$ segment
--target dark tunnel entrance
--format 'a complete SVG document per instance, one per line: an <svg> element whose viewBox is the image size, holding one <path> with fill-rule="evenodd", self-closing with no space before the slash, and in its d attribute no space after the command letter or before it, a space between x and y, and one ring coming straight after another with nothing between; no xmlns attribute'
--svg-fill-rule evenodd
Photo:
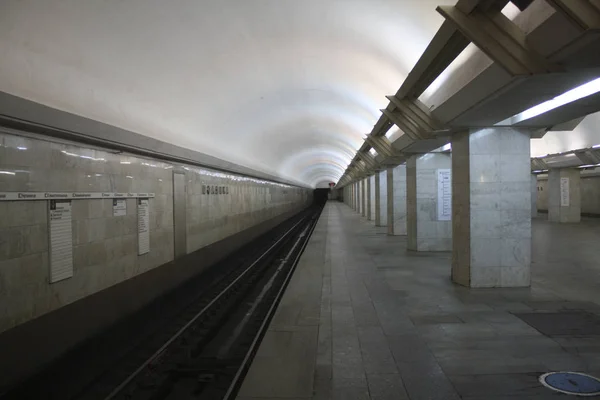
<svg viewBox="0 0 600 400"><path fill-rule="evenodd" d="M315 205L319 205L324 206L328 199L328 197L330 193L330 189L328 188L323 188L319 189L315 189L314 192L313 200Z"/></svg>

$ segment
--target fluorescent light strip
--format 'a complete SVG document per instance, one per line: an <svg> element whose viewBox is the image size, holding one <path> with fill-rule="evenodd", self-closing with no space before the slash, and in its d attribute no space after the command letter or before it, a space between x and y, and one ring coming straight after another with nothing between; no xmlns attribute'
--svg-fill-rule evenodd
<svg viewBox="0 0 600 400"><path fill-rule="evenodd" d="M600 77L594 80L566 92L550 100L535 106L498 123L494 125L512 125L530 119L547 112L564 105L594 94L600 92Z"/></svg>

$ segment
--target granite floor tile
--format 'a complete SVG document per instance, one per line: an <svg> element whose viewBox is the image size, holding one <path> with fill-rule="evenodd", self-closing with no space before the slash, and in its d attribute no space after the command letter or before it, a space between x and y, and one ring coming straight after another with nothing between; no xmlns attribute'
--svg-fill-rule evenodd
<svg viewBox="0 0 600 400"><path fill-rule="evenodd" d="M444 373L437 363L425 362L417 363L398 363L398 367L400 375L403 381L407 392L411 400L457 400L461 398L448 378Z"/></svg>
<svg viewBox="0 0 600 400"><path fill-rule="evenodd" d="M380 327L364 327L358 329L359 337L364 368L367 374L376 374L397 373L397 370L394 358L387 343L385 335Z"/></svg>
<svg viewBox="0 0 600 400"><path fill-rule="evenodd" d="M368 374L367 379L369 388L370 398L372 400L410 400L407 393L401 378L399 374Z"/></svg>
<svg viewBox="0 0 600 400"><path fill-rule="evenodd" d="M406 252L406 237L387 236L385 227L377 228L344 205L330 201L322 214L317 230L303 256L309 263L300 264L281 305L271 331L266 335L255 362L263 376L248 374L247 380L257 380L251 386L268 381L270 400L296 397L315 400L351 399L470 400L538 400L565 397L542 386L538 381L539 374L553 370L573 369L600 376L600 336L545 336L515 315L519 313L544 313L580 310L600 315L600 300L597 289L600 281L600 262L595 249L600 230L600 221L584 222L578 225L551 224L539 219L533 220L532 288L472 289L456 285L450 281L451 253ZM293 357L282 356L293 353L298 360L313 360L310 368L295 369ZM298 335L306 334L311 327L315 328L313 340L298 346ZM249 393L240 393L242 400L253 398ZM266 393L254 392L255 400ZM301 370L312 371L309 379ZM273 374L280 382L272 384Z"/></svg>
<svg viewBox="0 0 600 400"><path fill-rule="evenodd" d="M431 325L447 323L461 323L465 322L458 317L458 316L450 314L441 314L439 315L410 315L410 318L414 325Z"/></svg>
<svg viewBox="0 0 600 400"><path fill-rule="evenodd" d="M543 371L529 373L478 375L448 375L456 389L463 398L482 396L548 396L554 394L551 390L543 386L538 380L539 376Z"/></svg>

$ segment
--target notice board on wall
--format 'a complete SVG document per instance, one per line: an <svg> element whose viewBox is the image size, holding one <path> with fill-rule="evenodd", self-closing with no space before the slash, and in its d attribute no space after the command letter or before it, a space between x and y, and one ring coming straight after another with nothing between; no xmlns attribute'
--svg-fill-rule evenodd
<svg viewBox="0 0 600 400"><path fill-rule="evenodd" d="M437 169L438 193L437 199L438 219L440 221L447 221L451 220L452 214L452 188L451 169Z"/></svg>
<svg viewBox="0 0 600 400"><path fill-rule="evenodd" d="M147 253L150 251L149 232L149 199L138 199L138 205L137 209L138 213L138 255L142 255Z"/></svg>
<svg viewBox="0 0 600 400"><path fill-rule="evenodd" d="M569 184L570 186L569 178L567 177L561 177L560 180L560 205L563 207L568 207L570 204L570 189Z"/></svg>
<svg viewBox="0 0 600 400"><path fill-rule="evenodd" d="M49 211L48 215L49 223L49 253L50 265L49 282L54 283L69 278L73 276L73 250L72 227L72 205L70 200L51 200L49 203Z"/></svg>
<svg viewBox="0 0 600 400"><path fill-rule="evenodd" d="M117 217L118 216L125 216L127 212L127 203L126 199L113 199L113 216Z"/></svg>

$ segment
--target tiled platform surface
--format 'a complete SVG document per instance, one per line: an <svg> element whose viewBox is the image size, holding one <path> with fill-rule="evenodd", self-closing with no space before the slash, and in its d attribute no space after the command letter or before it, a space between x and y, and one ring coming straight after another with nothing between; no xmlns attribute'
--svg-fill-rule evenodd
<svg viewBox="0 0 600 400"><path fill-rule="evenodd" d="M575 225L555 224L536 218L533 225L533 283L531 289L469 289L452 284L450 280L450 253L415 253L406 251L406 237L385 236L385 228L377 228L342 203L329 202L325 209L239 393L238 400L360 399L467 400L531 400L569 398L541 386L537 380L540 373L562 370L577 370L600 376L600 336L545 336L514 315L519 313L584 311L600 317L600 221L588 220Z"/></svg>

